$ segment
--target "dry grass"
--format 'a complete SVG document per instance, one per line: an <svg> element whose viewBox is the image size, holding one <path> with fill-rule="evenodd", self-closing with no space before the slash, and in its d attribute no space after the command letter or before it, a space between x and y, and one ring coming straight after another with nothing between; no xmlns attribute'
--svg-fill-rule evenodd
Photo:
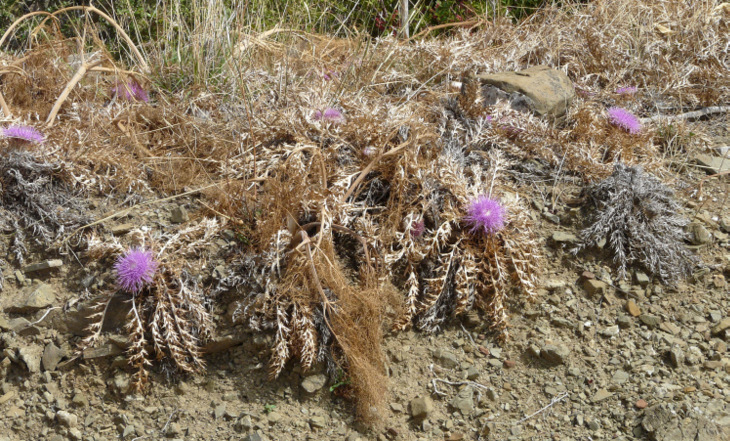
<svg viewBox="0 0 730 441"><path fill-rule="evenodd" d="M496 335L507 336L509 303L519 294L533 299L541 265L536 238L522 197L532 185L508 171L526 160L538 160L555 175L567 173L589 182L610 176L615 161L641 166L660 177L671 178L669 165L706 146L702 131L680 145L661 123L647 125L639 136L628 135L607 123L605 108L620 105L643 117L730 102L728 13L715 2L600 0L584 6L545 11L518 25L499 20L449 37L406 42L355 35L347 40L284 29L254 32L241 17L219 11L220 1L196 10L201 26L195 29L170 28L166 45L141 47L147 62L122 67L108 56L89 25L85 38L62 39L52 29L40 28L38 42L22 55L2 54L3 93L14 116L32 122L43 121L77 69L80 53L94 52L103 63L75 85L48 134L49 158L66 162L78 183L90 193L111 193L123 200L137 201L207 187L201 198L207 214L221 219L211 234L226 225L245 235L250 244L235 255L227 286L241 293L238 318L252 327L276 333L270 366L273 377L292 359L310 368L318 359L347 374L363 419L376 420L386 394L380 343L387 330L412 326L434 332L448 319L474 308L483 311ZM500 106L485 108L473 105L478 89L465 86L463 94L451 84L474 73L518 69L543 63L567 72L579 94L564 123L559 126ZM463 221L468 201L481 193L500 198L508 208L507 227L498 235L483 237L469 233ZM112 85L131 77L151 90L152 103L126 102L110 95ZM316 112L335 107L344 115L338 122L315 117ZM629 98L615 93L618 86L637 86L638 92ZM175 60L174 54L190 44L192 58ZM415 222L424 222L424 234L415 238L410 231ZM148 62L155 75L141 74ZM155 84L172 87L174 93L156 88ZM142 327L137 339L153 332Z"/></svg>

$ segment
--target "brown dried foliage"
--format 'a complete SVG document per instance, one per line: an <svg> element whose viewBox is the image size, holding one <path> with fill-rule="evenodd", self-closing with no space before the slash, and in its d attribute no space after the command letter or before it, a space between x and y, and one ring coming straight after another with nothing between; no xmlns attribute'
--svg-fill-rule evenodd
<svg viewBox="0 0 730 441"><path fill-rule="evenodd" d="M253 328L276 333L270 367L275 377L291 359L309 368L318 360L345 371L358 398L359 413L368 420L375 417L384 397L380 344L384 330L411 325L430 331L473 307L483 311L498 334L506 335L508 307L518 293L532 298L541 262L531 223L518 196L522 182L508 171L514 164L537 158L556 174L568 172L589 182L609 175L617 159L666 177L663 159L680 152L683 158L705 144L702 133L675 150L661 126L649 123L640 136L631 136L608 124L604 109L620 104L641 117L730 101L727 19L716 3L598 0L585 5L546 11L518 25L499 19L481 28L438 39L403 41L356 36L347 40L280 30L256 33L232 23L228 28L236 47L224 54L215 74L223 78L216 95L195 88L185 97L154 91L151 104L110 100L109 87L130 75L149 88L145 77L120 68L105 58L106 71L90 74L77 85L48 136L55 148L49 156L67 162L79 185L138 197L157 193L170 194L202 188L206 213L228 220L251 243L236 256L240 267L223 284L241 291L240 317ZM451 84L465 73L518 70L540 63L566 71L579 93L563 124L556 124L500 106L484 107L479 101L480 89L465 76L461 94ZM5 73L2 90L15 114L26 117L39 110L41 119L73 73L62 61L76 49L69 41L52 41L18 57L1 56L17 73ZM486 238L467 232L462 222L469 200L481 193L501 198L509 212L506 229ZM141 320L130 321L140 365L155 351L149 320L156 321L144 302L135 304ZM313 115L330 107L343 111L342 122L318 120ZM630 97L615 94L618 86L638 86L638 93ZM423 236L410 235L414 223L424 221ZM154 288L174 292L175 277ZM388 305L402 313L395 318L384 315ZM24 87L14 95L10 82ZM214 52L203 61L216 65ZM184 267L183 261L170 262L170 267ZM151 293L146 299L165 302Z"/></svg>

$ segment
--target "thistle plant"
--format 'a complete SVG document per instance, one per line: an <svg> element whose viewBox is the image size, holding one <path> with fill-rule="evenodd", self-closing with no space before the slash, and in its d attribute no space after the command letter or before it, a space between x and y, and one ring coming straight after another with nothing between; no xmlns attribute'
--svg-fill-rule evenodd
<svg viewBox="0 0 730 441"><path fill-rule="evenodd" d="M393 281L406 292L404 312L395 326L402 329L412 324L422 331L436 332L448 318L460 315L472 309L477 309L488 315L490 327L502 337L507 337L508 316L507 309L508 297L515 287L529 298L535 294L537 277L541 260L530 220L521 202L515 197L506 198L510 202L500 202L497 198L484 195L483 189L491 188L496 194L506 190L503 172L509 162L496 152L490 152L487 161L474 154L468 154L455 143L449 143L419 181L422 186L417 204L406 218L408 222L424 213L429 228L419 238L407 231L396 234L395 241L384 259L391 273L406 275Z"/></svg>
<svg viewBox="0 0 730 441"><path fill-rule="evenodd" d="M131 306L126 327L129 344L127 355L129 362L135 369L134 388L141 391L149 379L148 367L158 360L168 370L189 373L199 373L205 366L202 356L201 344L212 335L213 325L210 314L206 307L205 295L195 274L205 263L194 261L218 229L217 222L207 219L172 235L156 237L140 230L134 230L127 235L127 240L136 245L128 249L115 238L105 241L95 236L89 237L87 255L96 260L114 258L114 267L117 289L106 292L98 303L98 311L94 316L97 320L89 327L90 335L82 342L82 349L93 346L100 338L105 314L113 297L119 295L129 298ZM157 255L141 244L145 243L162 244Z"/></svg>
<svg viewBox="0 0 730 441"><path fill-rule="evenodd" d="M62 235L86 223L90 220L84 213L88 212L84 199L75 191L70 183L72 179L64 163L51 163L38 160L32 153L19 149L11 149L0 156L0 227L14 232L10 249L19 264L23 264L29 248L33 246L49 247ZM22 142L34 142L41 139L35 131L23 128L15 130L6 129L6 136L22 136Z"/></svg>
<svg viewBox="0 0 730 441"><path fill-rule="evenodd" d="M633 86L627 86L623 87L620 87L614 92L619 95L631 95L635 94L638 90L637 87Z"/></svg>
<svg viewBox="0 0 730 441"><path fill-rule="evenodd" d="M324 112L317 110L314 115L314 119L318 121L324 121L328 122L339 123L344 121L344 117L341 111L337 109L333 108L327 108Z"/></svg>
<svg viewBox="0 0 730 441"><path fill-rule="evenodd" d="M581 242L574 252L596 245L604 239L617 267L619 277L625 278L630 265L637 264L664 282L673 284L690 274L699 261L683 244L688 234L683 230L689 221L680 215L680 206L674 199L674 192L653 176L646 173L638 166L631 167L618 162L611 176L600 182L583 189L586 200L586 209L589 213L586 226L580 233Z"/></svg>
<svg viewBox="0 0 730 441"><path fill-rule="evenodd" d="M423 220L418 220L420 221L414 221L411 225L411 227L410 232L412 237L418 237L422 236L425 231L425 224Z"/></svg>

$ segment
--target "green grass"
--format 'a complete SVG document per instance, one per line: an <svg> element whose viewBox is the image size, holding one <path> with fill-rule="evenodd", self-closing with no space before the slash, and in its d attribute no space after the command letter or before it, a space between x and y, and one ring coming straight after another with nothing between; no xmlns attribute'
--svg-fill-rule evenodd
<svg viewBox="0 0 730 441"><path fill-rule="evenodd" d="M222 4L227 13L236 15L254 30L264 30L279 26L297 25L297 29L311 32L345 34L356 29L376 35L397 31L401 24L398 9L398 0L224 0L212 2ZM428 27L480 17L491 17L508 15L516 19L524 18L543 6L561 2L557 0L500 0L496 1L456 0L411 0L410 31L414 34ZM94 5L116 17L122 26L129 25L140 41L157 40L171 10L180 16L187 26L195 26L196 10L202 3L197 0L99 0ZM79 3L71 0L50 0L42 2L30 0L0 0L0 29L6 29L14 19L43 5L50 12Z"/></svg>

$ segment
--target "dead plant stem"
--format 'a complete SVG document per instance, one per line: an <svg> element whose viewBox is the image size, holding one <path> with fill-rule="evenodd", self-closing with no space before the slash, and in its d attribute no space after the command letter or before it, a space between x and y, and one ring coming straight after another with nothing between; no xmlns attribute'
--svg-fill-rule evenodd
<svg viewBox="0 0 730 441"><path fill-rule="evenodd" d="M410 144L410 140L406 140L398 146L379 156L369 163L366 168L362 170L356 179L344 195L340 200L340 203L344 203L348 198L362 182L378 161L386 157L393 155L404 148L409 144ZM418 141L418 138L415 139Z"/></svg>
<svg viewBox="0 0 730 441"><path fill-rule="evenodd" d="M102 63L104 60L98 60L94 62L84 62L79 68L56 101L46 120L46 127L48 128L52 127L56 117L61 107L74 87L86 74L89 69Z"/></svg>
<svg viewBox="0 0 730 441"><path fill-rule="evenodd" d="M50 14L55 20L59 14L66 13L75 10L82 10L86 12L92 12L102 17L111 24L127 43L137 58L141 66L144 73L149 73L150 69L149 66L139 50L129 36L119 24L111 17L102 11L93 6L73 6L61 9ZM52 17L48 17L40 24L43 25L47 19Z"/></svg>
<svg viewBox="0 0 730 441"><path fill-rule="evenodd" d="M700 109L700 110L688 112L676 115L658 115L639 119L642 124L659 121L695 120L708 115L730 112L730 106L713 106Z"/></svg>
<svg viewBox="0 0 730 441"><path fill-rule="evenodd" d="M44 15L48 18L52 18L58 21L57 17L50 13L45 11L34 11L36 12L31 12L22 16L13 22L9 28L8 28L0 39L0 46L1 48L5 41L17 26L23 21L31 17L39 15Z"/></svg>
<svg viewBox="0 0 730 441"><path fill-rule="evenodd" d="M116 217L125 215L136 209L141 207L159 203L162 203L182 197L200 192L205 190L225 183L226 182L217 182L179 194L163 198L143 202L132 207L117 211L103 218L80 227L75 230L68 235L60 243L64 244L79 232L87 228L100 224Z"/></svg>
<svg viewBox="0 0 730 441"><path fill-rule="evenodd" d="M12 117L12 114L1 92L0 93L0 106L2 107L3 113L5 117Z"/></svg>

